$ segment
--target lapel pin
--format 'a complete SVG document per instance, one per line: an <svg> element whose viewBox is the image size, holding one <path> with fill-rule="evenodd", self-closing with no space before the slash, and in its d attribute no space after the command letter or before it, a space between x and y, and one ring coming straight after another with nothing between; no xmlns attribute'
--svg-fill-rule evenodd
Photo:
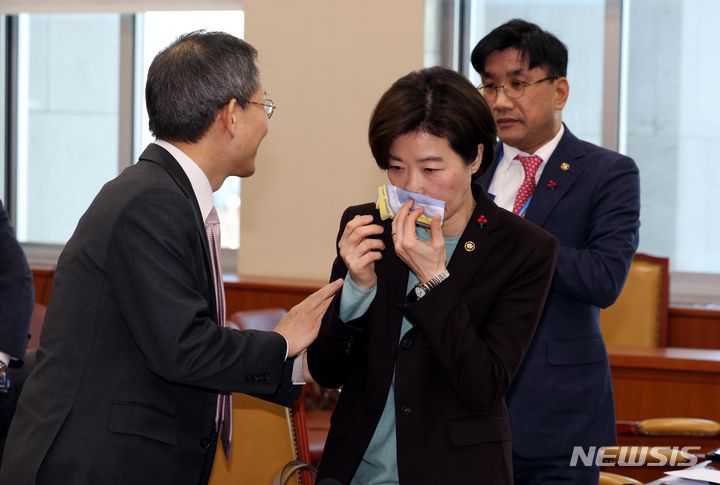
<svg viewBox="0 0 720 485"><path fill-rule="evenodd" d="M560 165L560 169L564 171L568 171L570 168L570 164L566 162L562 162Z"/></svg>
<svg viewBox="0 0 720 485"><path fill-rule="evenodd" d="M467 241L464 245L464 249L468 252L472 252L475 248L475 243L471 241Z"/></svg>
<svg viewBox="0 0 720 485"><path fill-rule="evenodd" d="M484 214L481 214L476 218L476 222L479 224L480 228L483 228L485 224L487 224L488 221Z"/></svg>
<svg viewBox="0 0 720 485"><path fill-rule="evenodd" d="M557 185L557 183L553 180L552 179L548 181L547 186L550 190L554 190Z"/></svg>

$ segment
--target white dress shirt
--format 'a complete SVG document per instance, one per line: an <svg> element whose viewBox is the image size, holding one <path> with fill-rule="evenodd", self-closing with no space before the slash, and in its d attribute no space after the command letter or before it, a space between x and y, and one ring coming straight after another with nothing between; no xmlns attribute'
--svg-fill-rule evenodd
<svg viewBox="0 0 720 485"><path fill-rule="evenodd" d="M495 204L509 211L512 211L516 196L525 176L525 171L521 162L514 159L518 155L525 156L536 155L540 157L542 161L535 175L535 184L539 180L546 165L547 161L555 150L564 132L564 125L561 124L560 130L553 138L534 153L527 153L503 143L503 155L496 169L491 183L489 187L488 192L494 199Z"/></svg>

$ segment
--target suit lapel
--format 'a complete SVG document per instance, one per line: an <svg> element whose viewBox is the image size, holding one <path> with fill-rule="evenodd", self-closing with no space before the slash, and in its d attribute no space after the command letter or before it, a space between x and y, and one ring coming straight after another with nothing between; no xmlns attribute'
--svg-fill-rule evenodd
<svg viewBox="0 0 720 485"><path fill-rule="evenodd" d="M152 143L143 151L138 160L143 160L160 165L166 170L187 198L193 209L197 229L203 242L202 248L203 252L203 258L210 291L210 301L214 302L216 298L215 293L215 286L213 278L212 264L209 249L209 243L205 229L205 225L196 196L192 188L192 184L182 168L170 153L158 145ZM216 312L215 304L210 304L211 311L214 315Z"/></svg>
<svg viewBox="0 0 720 485"><path fill-rule="evenodd" d="M544 225L553 209L586 168L581 159L585 154L582 146L572 133L565 126L565 133L548 161L536 186L532 196L532 200L525 216L526 219L541 227Z"/></svg>
<svg viewBox="0 0 720 485"><path fill-rule="evenodd" d="M499 209L490 199L483 188L474 186L473 191L476 198L476 206L472 216L459 240L456 248L447 266L448 270L452 276L446 282L459 293L463 291L490 251L494 244L493 232L499 227Z"/></svg>
<svg viewBox="0 0 720 485"><path fill-rule="evenodd" d="M555 206L578 178L585 169L585 165L581 161L585 154L582 145L565 125L565 131L558 145L548 161L545 167L533 193L531 202L525 215L526 219L541 227L544 225ZM495 161L477 181L485 191L489 189L497 167L503 155L502 142L496 148L497 157Z"/></svg>

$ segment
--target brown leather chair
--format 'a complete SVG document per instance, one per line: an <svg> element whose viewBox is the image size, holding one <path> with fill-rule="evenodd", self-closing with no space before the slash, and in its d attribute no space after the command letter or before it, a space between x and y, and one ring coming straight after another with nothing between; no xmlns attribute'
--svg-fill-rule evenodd
<svg viewBox="0 0 720 485"><path fill-rule="evenodd" d="M304 419L302 407L298 402L290 409L243 394L233 393L233 435L230 460L226 458L219 443L208 485L237 485L241 484L272 485L273 481L284 465L293 460L299 460L309 464ZM296 474L288 483L295 485L312 485L314 481L312 474L302 471L300 480Z"/></svg>
<svg viewBox="0 0 720 485"><path fill-rule="evenodd" d="M720 437L720 423L712 420L693 418L655 418L636 421L617 421L617 430L619 435L628 436L665 437L680 436L707 437L705 438Z"/></svg>
<svg viewBox="0 0 720 485"><path fill-rule="evenodd" d="M336 390L325 389L316 383L305 385L300 400L303 407L304 420L307 426L306 440L309 451L309 458L308 463L319 464L330 427L330 418L340 392ZM285 309L275 308L269 309L238 311L231 316L230 320L239 330L246 329L272 330L286 313Z"/></svg>
<svg viewBox="0 0 720 485"><path fill-rule="evenodd" d="M293 405L291 410L295 426L295 438L297 450L297 459L307 463L317 463L322 452L329 428L329 414L316 413L314 408L306 409L306 402L319 386L315 384L305 385L302 395ZM286 315L287 311L281 308L266 308L268 309L248 310L235 312L228 320L240 330L251 329L269 331L273 330L281 319ZM302 473L303 485L311 483L311 477L309 473Z"/></svg>
<svg viewBox="0 0 720 485"><path fill-rule="evenodd" d="M326 389L316 383L312 383L304 386L302 399L306 410L305 414L308 431L309 446L310 456L313 464L319 464L330 427L330 419L334 408L339 398L339 390L335 389Z"/></svg>
<svg viewBox="0 0 720 485"><path fill-rule="evenodd" d="M620 295L614 304L600 312L600 325L607 346L658 347L668 346L669 283L668 258L656 257L639 253L634 258L627 279Z"/></svg>
<svg viewBox="0 0 720 485"><path fill-rule="evenodd" d="M607 346L623 346L649 348L666 347L668 342L669 291L669 258L658 257L637 253L634 258L623 290L615 303L600 313L600 325ZM712 445L713 441L720 437L720 423L703 419L680 417L678 418L663 418L629 421L620 421L616 423L618 437L620 442L642 445L661 445L676 444L681 447L705 442ZM602 472L600 483L604 483L606 472Z"/></svg>
<svg viewBox="0 0 720 485"><path fill-rule="evenodd" d="M599 480L598 485L642 485L642 482L629 477L617 474L605 472L601 472Z"/></svg>
<svg viewBox="0 0 720 485"><path fill-rule="evenodd" d="M307 429L309 453L311 463L317 465L321 458L330 428L330 420L332 413L333 407L322 409L307 410L305 413ZM307 403L308 386L306 385L303 393L304 405Z"/></svg>

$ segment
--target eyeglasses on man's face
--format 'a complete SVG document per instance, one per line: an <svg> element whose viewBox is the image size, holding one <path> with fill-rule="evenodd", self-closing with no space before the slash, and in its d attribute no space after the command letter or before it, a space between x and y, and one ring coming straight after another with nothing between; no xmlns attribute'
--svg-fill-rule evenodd
<svg viewBox="0 0 720 485"><path fill-rule="evenodd" d="M500 91L503 91L506 96L512 99L520 98L524 93L526 88L532 86L548 81L553 81L561 77L559 76L549 76L533 82L529 82L518 80L512 80L503 85L492 83L481 84L478 88L482 95L489 99L496 99Z"/></svg>
<svg viewBox="0 0 720 485"><path fill-rule="evenodd" d="M277 107L271 99L267 98L260 102L256 101L248 101L249 103L258 105L263 107L267 115L268 119L272 117L274 111Z"/></svg>

